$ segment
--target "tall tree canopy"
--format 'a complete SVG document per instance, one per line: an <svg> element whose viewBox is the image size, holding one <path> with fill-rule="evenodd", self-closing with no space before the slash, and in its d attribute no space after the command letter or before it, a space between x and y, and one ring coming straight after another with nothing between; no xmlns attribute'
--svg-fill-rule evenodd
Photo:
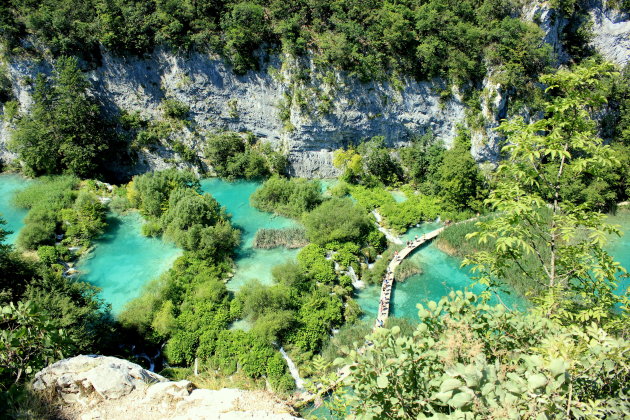
<svg viewBox="0 0 630 420"><path fill-rule="evenodd" d="M605 215L590 209L588 203L576 203L573 196L563 196L562 187L585 172L597 178L618 164L610 146L604 144L597 136L597 125L589 115L603 105L605 98L599 86L613 75L609 65L587 62L571 71L565 70L540 78L552 95L545 105L546 116L528 124L520 117L503 123L500 128L507 134L508 145L503 149L509 156L498 168L496 184L487 202L496 212L496 216L488 221L479 223L480 230L469 237L479 237L480 242L495 241L493 249L472 255L466 262L472 264L480 282L487 285L497 285L496 280L505 277L507 267L517 263L526 255L534 256L535 265L529 266L524 274L548 289L543 305L548 316L576 318L586 322L616 320L612 312L614 304L621 300L626 301L627 296L616 296L618 266L604 249L608 234L618 232L617 228L605 222Z"/></svg>
<svg viewBox="0 0 630 420"><path fill-rule="evenodd" d="M11 145L18 153L28 175L46 175L68 173L82 177L90 177L98 173L110 140L105 129L106 125L101 117L99 107L88 91L90 84L79 68L76 58L63 57L56 61L54 74L50 79L40 73L36 79L32 106L29 112L19 120L16 129L13 133Z"/></svg>

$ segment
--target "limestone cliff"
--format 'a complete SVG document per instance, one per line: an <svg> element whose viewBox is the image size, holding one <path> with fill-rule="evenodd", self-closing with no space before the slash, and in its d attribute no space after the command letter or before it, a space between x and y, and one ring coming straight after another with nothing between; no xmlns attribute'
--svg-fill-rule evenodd
<svg viewBox="0 0 630 420"><path fill-rule="evenodd" d="M157 374L148 371L136 364L113 357L81 355L54 363L36 374L33 384L34 390L47 396L53 404L58 404L62 418L88 420L170 419L175 420L211 419L224 420L259 419L284 420L296 419L291 409L280 401L272 394L260 391L254 392L235 389L223 389L219 390L197 389L188 381L173 382Z"/></svg>
<svg viewBox="0 0 630 420"><path fill-rule="evenodd" d="M449 95L441 81L420 82L407 78L384 82L364 83L343 73L318 71L308 58L302 58L298 67L293 58L276 56L261 58L261 71L236 76L220 57L197 53L178 55L160 48L147 57L117 57L103 50L101 63L89 73L95 93L112 113L120 109L130 112L137 111L146 118L160 118L162 100L173 97L189 106L191 123L172 138L150 150L143 149L134 168L125 168L133 174L174 165L188 166L173 150L171 142L176 138L201 157L204 133L226 130L249 132L289 154L290 174L309 177L331 177L338 174L331 163L333 150L375 135L384 135L390 146L400 146L409 140L410 136L430 130L448 146L454 138L457 125L466 122L466 108L456 90ZM593 44L602 55L620 65L627 63L630 52L630 23L626 15L606 9L600 2L594 1L591 10L594 36ZM474 130L472 153L478 161L496 160L499 140L493 130L506 115L509 94L489 76L483 84L486 98L482 98L483 126ZM544 41L552 45L561 63L568 59L561 46L561 34L566 22L545 2L535 2L521 13L523 18L536 22L545 32ZM7 64L15 95L24 111L28 108L33 77L40 71L49 72L51 67L47 62L22 59ZM9 161L15 157L6 150L11 125L5 121L0 128L0 160Z"/></svg>

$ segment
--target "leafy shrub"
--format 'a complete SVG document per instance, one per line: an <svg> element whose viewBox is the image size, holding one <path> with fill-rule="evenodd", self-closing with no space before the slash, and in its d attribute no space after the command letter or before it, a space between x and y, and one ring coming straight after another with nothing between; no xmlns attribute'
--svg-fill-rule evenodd
<svg viewBox="0 0 630 420"><path fill-rule="evenodd" d="M378 416L381 412L393 413L393 418L443 416L447 413L454 417L515 418L525 414L551 417L568 411L571 417L621 417L628 409L628 402L622 390L629 379L628 360L622 353L629 348L625 338L612 336L595 325L584 328L573 325L560 325L540 314L530 312L508 311L501 305L491 306L471 293L458 291L438 301L419 306L420 323L413 334L402 334L400 328L382 329L368 337L374 343L363 352L355 352L344 361L356 365L348 382L352 390L343 397L357 416ZM386 375L387 369L394 368L401 375ZM401 397L393 401L389 398L394 392ZM419 381L426 386L418 387Z"/></svg>
<svg viewBox="0 0 630 420"><path fill-rule="evenodd" d="M332 241L362 243L373 227L369 217L362 209L357 206L349 199L333 198L325 202L303 217L303 222L306 229L307 236L311 242L322 245Z"/></svg>
<svg viewBox="0 0 630 420"><path fill-rule="evenodd" d="M161 104L162 109L165 116L169 118L177 119L182 120L187 118L190 111L189 106L182 102L176 99L172 98L168 98L163 100Z"/></svg>
<svg viewBox="0 0 630 420"><path fill-rule="evenodd" d="M128 188L128 196L133 205L139 209L140 213L146 216L154 218L161 216L164 211L168 206L169 198L172 191L179 188L190 188L195 190L199 190L200 186L198 179L192 172L173 169L168 169L160 172L150 172L134 177Z"/></svg>
<svg viewBox="0 0 630 420"><path fill-rule="evenodd" d="M40 246L37 250L37 254L39 258L43 263L47 265L51 265L57 263L59 256L56 247L47 245L43 245L45 246Z"/></svg>
<svg viewBox="0 0 630 420"><path fill-rule="evenodd" d="M306 273L308 277L313 279L318 282L331 284L336 280L336 276L332 260L326 260L326 250L314 244L309 244L302 249L298 254L297 259L301 269Z"/></svg>
<svg viewBox="0 0 630 420"><path fill-rule="evenodd" d="M403 233L411 226L426 221L433 221L440 215L442 208L437 198L414 194L405 201L400 203L392 203L385 205L379 209L380 213L383 218L383 224L396 232Z"/></svg>
<svg viewBox="0 0 630 420"><path fill-rule="evenodd" d="M379 208L388 204L396 204L396 203L393 197L388 191L381 187L370 188L358 185L350 187L350 192L353 198L360 204L370 211Z"/></svg>
<svg viewBox="0 0 630 420"><path fill-rule="evenodd" d="M288 217L299 218L302 214L311 210L322 202L321 186L319 182L296 178L287 179L277 176L273 176L254 192L250 198L250 201L253 206L263 211L271 212Z"/></svg>

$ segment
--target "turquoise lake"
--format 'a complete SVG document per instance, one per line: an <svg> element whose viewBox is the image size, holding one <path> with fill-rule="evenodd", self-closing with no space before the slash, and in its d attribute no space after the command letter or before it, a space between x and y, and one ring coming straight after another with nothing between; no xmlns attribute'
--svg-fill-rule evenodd
<svg viewBox="0 0 630 420"><path fill-rule="evenodd" d="M11 203L14 193L21 190L27 186L31 181L21 176L13 174L0 174L0 197L3 197L0 201L0 215L6 222L2 229L14 232L5 238L6 243L14 244L19 231L24 225L23 220L27 213L27 210L15 207Z"/></svg>
<svg viewBox="0 0 630 420"><path fill-rule="evenodd" d="M114 314L119 313L127 302L138 296L144 285L168 269L181 253L177 248L158 239L142 237L140 230L142 219L136 212L126 215L109 217L110 225L104 235L96 241L94 251L79 262L78 269L82 271L82 279L102 288L102 297L111 304ZM255 232L261 228L283 228L297 225L294 220L258 211L249 205L249 198L261 183L244 181L230 182L212 178L201 181L203 191L212 194L231 215L233 224L242 230L242 243L237 253L236 263L237 269L234 278L228 282L228 289L235 291L254 278L268 285L272 282L271 270L275 266L295 257L299 251L280 248L268 250L252 249ZM442 252L432 243L418 250L411 258L422 268L422 274L410 277L406 282L397 284L393 294L392 315L417 320L416 304L438 299L453 290L460 290L471 285L468 270L460 268L459 260ZM12 194L28 185L29 180L16 175L4 174L0 176L0 192L5 199L0 202L0 212L8 222L8 228L16 232L8 238L13 243L22 225L26 211L12 207L10 198ZM630 212L626 211L613 218L613 222L621 224L626 235L621 238L614 238L608 250L626 267L630 267ZM357 300L364 310L367 317L375 317L380 290L378 286L369 286L358 293ZM425 223L420 226L409 230L401 239L408 240L440 227L439 223ZM509 306L522 307L523 301L514 295L502 295L502 300ZM627 287L630 282L626 278L619 287ZM324 182L324 189L335 182Z"/></svg>
<svg viewBox="0 0 630 420"><path fill-rule="evenodd" d="M81 279L101 288L101 297L112 306L112 314L119 314L127 302L139 296L144 285L170 268L177 257L181 254L181 250L159 239L145 237L141 233L142 218L136 211L128 214L119 216L109 215L108 220L108 227L105 233L94 243L95 247L91 253L79 261L77 268L81 273Z"/></svg>
<svg viewBox="0 0 630 420"><path fill-rule="evenodd" d="M237 268L235 276L227 283L228 290L236 291L251 279L256 279L265 284L272 284L271 270L274 266L296 257L298 250L289 250L285 248L277 248L268 250L256 249L252 247L254 237L257 230L264 228L272 228L276 229L296 226L297 224L294 220L259 211L249 204L249 196L261 185L259 182L245 181L227 182L217 178L209 178L201 181L202 190L210 194L223 206L232 217L232 224L242 230L242 241L241 246L237 252L236 264Z"/></svg>

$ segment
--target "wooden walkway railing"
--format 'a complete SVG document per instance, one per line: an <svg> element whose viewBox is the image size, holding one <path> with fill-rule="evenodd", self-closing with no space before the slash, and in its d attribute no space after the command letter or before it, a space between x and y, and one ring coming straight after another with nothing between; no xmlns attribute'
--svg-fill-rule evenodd
<svg viewBox="0 0 630 420"><path fill-rule="evenodd" d="M397 267L401 264L403 260L411 254L415 249L438 236L446 227L442 227L421 236L412 241L404 248L395 254L393 259L389 263L385 277L382 283L379 305L379 308L375 324L375 328L382 327L389 316L391 295L393 284L395 280L394 274Z"/></svg>
<svg viewBox="0 0 630 420"><path fill-rule="evenodd" d="M421 236L407 245L407 246L397 253L389 264L386 275L382 282L379 309L374 329L383 326L389 315L391 293L394 281L394 274L395 270L405 258L409 256L414 250L438 236L446 227L442 227ZM317 397L330 391L345 380L349 376L351 365L347 365L338 370L338 377L336 381L328 386L324 389L319 389L316 394L306 392L297 397L293 405L297 407L301 407L314 401ZM357 350L361 353L365 346Z"/></svg>

